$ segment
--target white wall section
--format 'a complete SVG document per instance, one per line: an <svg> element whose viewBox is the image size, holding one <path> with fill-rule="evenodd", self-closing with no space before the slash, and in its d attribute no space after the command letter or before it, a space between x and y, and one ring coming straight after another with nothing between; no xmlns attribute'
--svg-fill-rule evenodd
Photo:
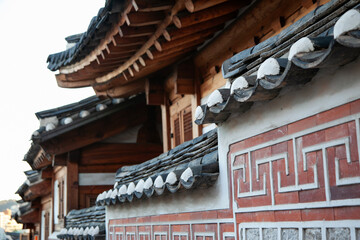
<svg viewBox="0 0 360 240"><path fill-rule="evenodd" d="M83 186L100 185L114 185L115 179L115 173L79 173L79 186Z"/></svg>

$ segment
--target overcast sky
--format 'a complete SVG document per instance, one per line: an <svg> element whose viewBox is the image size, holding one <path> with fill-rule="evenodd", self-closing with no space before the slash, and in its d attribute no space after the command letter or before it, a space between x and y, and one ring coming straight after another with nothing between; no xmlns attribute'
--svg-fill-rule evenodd
<svg viewBox="0 0 360 240"><path fill-rule="evenodd" d="M65 37L74 34L86 31L92 17L96 15L99 9L104 6L104 0L0 0L0 84L1 88L0 99L0 135L0 200L9 199L20 199L15 193L18 188L26 179L23 172L30 169L29 165L22 161L30 146L32 133L39 127L39 123L34 113L68 104L85 98L95 94L92 88L72 89L63 89L57 86L54 73L47 69L46 59L49 54L65 50L66 44Z"/></svg>

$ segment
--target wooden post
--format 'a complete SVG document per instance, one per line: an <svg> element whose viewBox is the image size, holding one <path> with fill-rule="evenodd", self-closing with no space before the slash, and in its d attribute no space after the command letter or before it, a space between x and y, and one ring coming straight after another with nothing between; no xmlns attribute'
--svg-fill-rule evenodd
<svg viewBox="0 0 360 240"><path fill-rule="evenodd" d="M166 152L170 150L171 148L170 128L170 119L169 106L167 100L166 94L164 94L164 104L161 105L162 126L162 130L163 146L163 151Z"/></svg>
<svg viewBox="0 0 360 240"><path fill-rule="evenodd" d="M68 153L67 170L66 192L67 196L66 202L66 206L67 214L70 210L74 209L78 209L79 203L79 198L78 194L79 190L78 167L78 163L80 159L80 151L76 150L78 151L73 151Z"/></svg>
<svg viewBox="0 0 360 240"><path fill-rule="evenodd" d="M201 103L201 93L200 89L201 83L200 79L201 80L199 71L195 68L194 79L193 83L194 89L194 95L192 95L191 103L192 107L192 114L193 120L192 118L193 124L193 129L192 127L193 133L193 138L195 138L201 135L202 133L202 126L198 125L194 123L195 117L195 113L197 106L199 106Z"/></svg>

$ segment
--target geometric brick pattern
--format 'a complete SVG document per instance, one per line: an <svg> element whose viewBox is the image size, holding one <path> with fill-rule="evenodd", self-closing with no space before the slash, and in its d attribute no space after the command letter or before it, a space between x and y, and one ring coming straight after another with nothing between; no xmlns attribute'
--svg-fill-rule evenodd
<svg viewBox="0 0 360 240"><path fill-rule="evenodd" d="M108 240L224 240L257 239L320 239L333 238L356 239L360 234L360 162L359 158L360 130L360 100L352 102L295 122L243 140L230 145L228 156L229 183L230 188L229 209L225 209L197 212L188 212L129 218L109 219L108 224Z"/></svg>
<svg viewBox="0 0 360 240"><path fill-rule="evenodd" d="M359 140L360 135L359 124L360 114L344 115L351 112L351 103L339 107L311 117L244 140L232 145L230 157L232 171L233 195L235 203L235 212L252 212L268 210L282 210L329 207L346 206L355 206L360 204L360 181ZM360 104L356 101L353 106Z"/></svg>

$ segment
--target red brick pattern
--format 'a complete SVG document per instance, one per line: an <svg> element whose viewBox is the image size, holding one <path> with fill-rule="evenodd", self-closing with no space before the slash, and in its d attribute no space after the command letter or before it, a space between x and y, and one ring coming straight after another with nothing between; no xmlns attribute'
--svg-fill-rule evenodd
<svg viewBox="0 0 360 240"><path fill-rule="evenodd" d="M157 215L141 217L113 219L108 222L108 240L235 240L235 234L239 235L238 225L242 223L267 222L287 222L328 221L352 219L360 219L360 168L358 143L359 119L353 115L360 113L360 100L349 103L252 137L236 142L229 147L228 158L228 175L230 184L229 209Z"/></svg>

